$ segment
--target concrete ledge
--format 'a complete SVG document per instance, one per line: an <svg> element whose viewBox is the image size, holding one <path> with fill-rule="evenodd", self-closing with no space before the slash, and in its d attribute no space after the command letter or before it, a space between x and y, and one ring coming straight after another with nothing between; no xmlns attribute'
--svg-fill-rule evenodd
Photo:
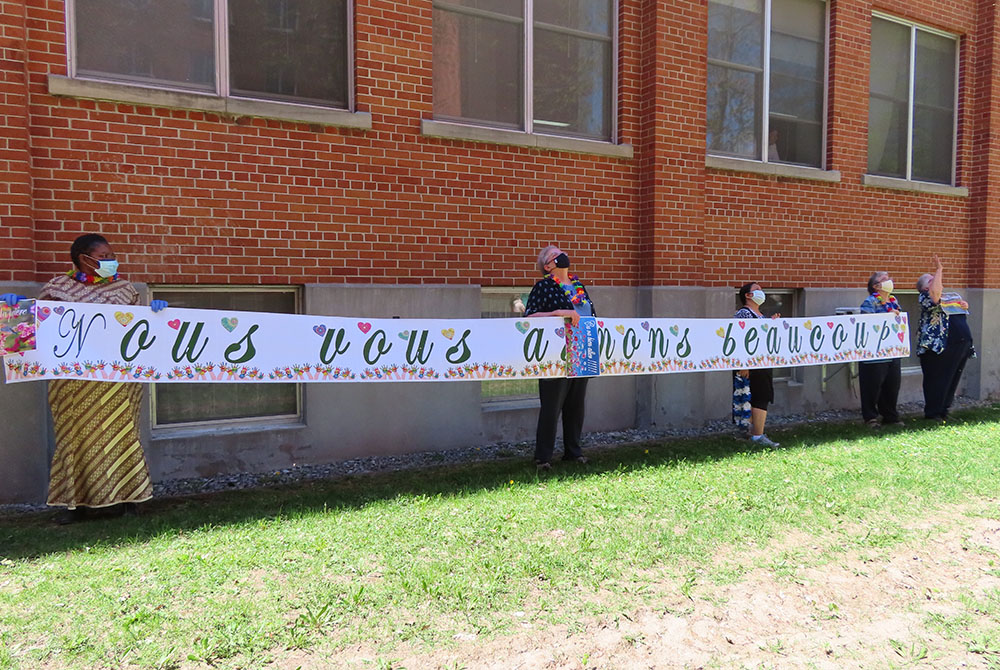
<svg viewBox="0 0 1000 670"><path fill-rule="evenodd" d="M841 182L841 173L836 170L830 170L778 163L766 163L758 161L709 155L706 159L706 168L746 172L765 175L837 183Z"/></svg>
<svg viewBox="0 0 1000 670"><path fill-rule="evenodd" d="M516 411L527 410L538 410L540 407L540 400L536 397L531 398L522 398L506 400L484 400L481 405L483 412Z"/></svg>
<svg viewBox="0 0 1000 670"><path fill-rule="evenodd" d="M875 175L865 174L862 178L862 184L866 186L911 191L939 195L958 197L968 197L969 192L967 187L958 187L942 184L902 179Z"/></svg>
<svg viewBox="0 0 1000 670"><path fill-rule="evenodd" d="M48 75L48 92L53 95L137 104L148 106L200 111L239 116L246 116L366 130L372 128L372 116L368 113L343 110L283 102L223 97L195 92L177 91L120 83L78 79L54 75Z"/></svg>
<svg viewBox="0 0 1000 670"><path fill-rule="evenodd" d="M497 144L529 147L629 159L633 158L634 153L631 145L624 144L620 145L592 140L528 133L522 131L502 129L430 120L421 120L421 134L430 137Z"/></svg>

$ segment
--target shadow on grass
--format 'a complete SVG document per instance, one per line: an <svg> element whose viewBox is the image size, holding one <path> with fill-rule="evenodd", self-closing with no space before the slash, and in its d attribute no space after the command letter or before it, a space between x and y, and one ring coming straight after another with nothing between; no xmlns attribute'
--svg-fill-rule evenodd
<svg viewBox="0 0 1000 670"><path fill-rule="evenodd" d="M537 481L588 478L612 472L626 472L721 460L755 450L748 441L727 435L702 436L619 444L588 449L590 464L555 463L552 473L537 474L532 463L512 459L347 476L299 483L154 500L142 506L142 517L100 518L64 527L54 526L52 511L0 520L0 558L22 560L87 547L125 544L207 527L240 524L262 519L359 508L378 501L413 496L457 496ZM781 441L780 451L805 449L829 442L870 437L873 431L857 422L819 423L813 422L773 431ZM999 419L996 406L958 412L947 425L993 422ZM939 429L941 424L913 418L905 428L885 430L881 436Z"/></svg>

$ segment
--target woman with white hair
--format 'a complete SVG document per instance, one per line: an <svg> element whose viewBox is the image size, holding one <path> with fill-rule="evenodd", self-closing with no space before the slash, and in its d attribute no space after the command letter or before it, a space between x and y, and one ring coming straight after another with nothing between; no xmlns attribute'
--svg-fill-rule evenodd
<svg viewBox="0 0 1000 670"><path fill-rule="evenodd" d="M901 380L901 359L895 358L872 361L863 361L859 363L859 380L862 415L863 419L868 426L876 430L885 425L903 426L904 422L900 419L897 408L897 403ZM868 282L869 295L860 306L861 313L883 313L894 312L898 314L901 310L900 305L892 294L894 284L888 272L877 271L872 273Z"/></svg>
<svg viewBox="0 0 1000 670"><path fill-rule="evenodd" d="M584 419L587 378L559 378L539 379L540 409L536 434L535 463L538 470L550 471L559 417L562 414L564 449L563 460L587 464L587 459L582 454L580 441ZM585 287L576 275L569 272L570 262L569 256L556 246L550 245L542 249L537 259L537 268L544 277L534 285L529 295L525 312L525 317L562 317L570 320L573 326L577 325L581 316L596 316L593 303Z"/></svg>
<svg viewBox="0 0 1000 670"><path fill-rule="evenodd" d="M946 419L967 360L975 354L972 335L966 319L968 303L957 296L950 296L948 301L943 301L943 267L939 258L934 255L935 272L922 275L917 282L921 310L917 351L923 374L924 412L925 418L942 421ZM948 312L942 303L951 302Z"/></svg>

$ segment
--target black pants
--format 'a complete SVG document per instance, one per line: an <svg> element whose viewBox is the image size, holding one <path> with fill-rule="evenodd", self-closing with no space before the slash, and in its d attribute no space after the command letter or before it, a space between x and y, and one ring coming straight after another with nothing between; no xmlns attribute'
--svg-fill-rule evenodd
<svg viewBox="0 0 1000 670"><path fill-rule="evenodd" d="M866 422L878 418L880 414L885 423L894 423L900 420L897 410L897 402L901 379L901 359L894 359L890 361L859 363L859 380L862 414L863 418Z"/></svg>
<svg viewBox="0 0 1000 670"><path fill-rule="evenodd" d="M562 416L564 446L563 460L572 460L582 455L580 444L585 412L585 397L588 378L558 378L556 379L539 379L539 395L541 404L538 421L536 436L535 460L539 462L550 462L553 454L560 412Z"/></svg>
<svg viewBox="0 0 1000 670"><path fill-rule="evenodd" d="M955 342L949 341L945 349L939 355L929 350L919 357L923 374L923 390L925 401L924 414L926 418L946 418L951 405L967 360L971 352L972 344L971 340L960 340Z"/></svg>

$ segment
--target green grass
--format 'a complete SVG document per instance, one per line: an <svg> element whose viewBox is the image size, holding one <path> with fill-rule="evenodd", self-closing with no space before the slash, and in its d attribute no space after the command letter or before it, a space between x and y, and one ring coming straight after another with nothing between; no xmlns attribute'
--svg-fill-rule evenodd
<svg viewBox="0 0 1000 670"><path fill-rule="evenodd" d="M0 521L0 668L69 667L176 668L194 663L222 667L259 667L284 649L333 649L359 641L379 646L389 658L396 643L451 645L459 632L491 637L516 630L523 621L572 624L595 615L630 611L663 595L663 583L681 598L697 599L701 585L736 581L755 565L742 562L746 547L761 548L792 530L810 534L824 547L818 556L801 556L791 549L753 559L791 581L804 560L815 564L851 549L875 557L915 537L906 524L938 506L961 503L969 514L995 515L1000 473L1000 414L993 408L965 412L947 425L921 425L875 435L855 425L812 424L775 434L783 443L779 450L748 451L748 442L716 437L617 447L594 453L590 466L566 465L541 478L526 463L507 461L372 476L153 503L145 516L97 521L57 529L46 516ZM930 622L991 660L1000 650L997 636L965 637L958 619ZM998 620L1000 597L989 596L967 606ZM896 650L901 662L918 661L925 650L907 643Z"/></svg>

